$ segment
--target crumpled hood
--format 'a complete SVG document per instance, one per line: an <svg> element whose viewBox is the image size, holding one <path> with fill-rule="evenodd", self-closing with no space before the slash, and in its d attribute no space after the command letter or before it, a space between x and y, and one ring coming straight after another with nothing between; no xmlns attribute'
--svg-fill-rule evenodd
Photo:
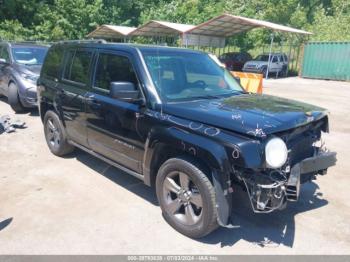
<svg viewBox="0 0 350 262"><path fill-rule="evenodd" d="M260 137L264 137L267 135L297 127L318 120L328 114L325 109L308 104L295 101L267 95L247 94L243 94L224 99L190 101L190 102L171 103L163 105L163 112L172 115L213 126L244 134Z"/></svg>

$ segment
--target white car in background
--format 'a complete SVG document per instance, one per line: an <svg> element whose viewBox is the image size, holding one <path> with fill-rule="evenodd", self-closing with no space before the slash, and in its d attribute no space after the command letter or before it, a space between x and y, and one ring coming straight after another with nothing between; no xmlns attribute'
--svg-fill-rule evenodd
<svg viewBox="0 0 350 262"><path fill-rule="evenodd" d="M246 62L243 67L243 72L248 72L264 74L263 75L265 78L268 73L274 73L278 76L279 75L285 76L287 75L288 63L288 57L283 53L274 53L268 54L261 54L259 55L253 60ZM270 56L270 64L268 61Z"/></svg>

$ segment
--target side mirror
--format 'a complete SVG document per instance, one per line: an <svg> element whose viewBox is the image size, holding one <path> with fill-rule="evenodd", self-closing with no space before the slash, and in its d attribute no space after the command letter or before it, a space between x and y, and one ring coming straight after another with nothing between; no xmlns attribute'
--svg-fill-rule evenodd
<svg viewBox="0 0 350 262"><path fill-rule="evenodd" d="M0 58L0 63L7 63L6 59Z"/></svg>
<svg viewBox="0 0 350 262"><path fill-rule="evenodd" d="M140 94L139 90L136 89L134 84L130 82L111 82L110 85L110 96L113 98L115 98L127 101L134 101L139 99Z"/></svg>

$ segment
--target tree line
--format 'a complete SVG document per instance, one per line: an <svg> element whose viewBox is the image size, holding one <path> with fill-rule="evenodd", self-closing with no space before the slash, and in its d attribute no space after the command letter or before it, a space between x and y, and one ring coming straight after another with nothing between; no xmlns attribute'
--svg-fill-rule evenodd
<svg viewBox="0 0 350 262"><path fill-rule="evenodd" d="M350 40L350 0L344 0L72 0L0 0L0 38L8 40L30 40L53 41L68 39L82 39L100 24L109 24L131 26L138 26L152 19L191 24L198 24L224 12L252 18L261 19L310 31L314 33L309 40L326 41L343 41ZM253 30L234 37L229 41L234 45L252 47L269 42L269 32L265 30Z"/></svg>

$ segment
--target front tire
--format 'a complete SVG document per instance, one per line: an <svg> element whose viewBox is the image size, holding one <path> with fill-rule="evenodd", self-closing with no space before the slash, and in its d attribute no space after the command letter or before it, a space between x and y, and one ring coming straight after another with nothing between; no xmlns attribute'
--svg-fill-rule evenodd
<svg viewBox="0 0 350 262"><path fill-rule="evenodd" d="M44 117L44 131L47 144L50 150L54 155L59 156L63 156L70 153L74 150L74 147L68 143L66 133L64 128L58 116L55 112L48 110L50 111L47 111Z"/></svg>
<svg viewBox="0 0 350 262"><path fill-rule="evenodd" d="M16 84L12 82L9 84L8 97L8 101L11 107L16 113L20 113L25 111L25 109L22 104L19 97L18 88Z"/></svg>
<svg viewBox="0 0 350 262"><path fill-rule="evenodd" d="M156 187L157 197L165 220L177 231L191 238L200 238L210 233L218 227L217 220L217 216L215 196L215 192L212 184L205 173L199 168L194 161L183 158L174 158L167 160L160 168L156 180Z"/></svg>

